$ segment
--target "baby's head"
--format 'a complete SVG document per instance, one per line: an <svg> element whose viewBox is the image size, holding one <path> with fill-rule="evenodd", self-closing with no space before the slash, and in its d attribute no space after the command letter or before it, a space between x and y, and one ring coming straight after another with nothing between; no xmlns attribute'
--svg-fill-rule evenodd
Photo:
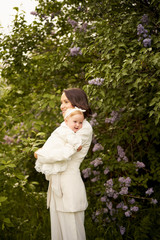
<svg viewBox="0 0 160 240"><path fill-rule="evenodd" d="M69 109L66 111L64 119L66 124L69 128L75 132L76 132L80 129L82 128L83 121L84 119L83 110L75 108L71 109Z"/></svg>

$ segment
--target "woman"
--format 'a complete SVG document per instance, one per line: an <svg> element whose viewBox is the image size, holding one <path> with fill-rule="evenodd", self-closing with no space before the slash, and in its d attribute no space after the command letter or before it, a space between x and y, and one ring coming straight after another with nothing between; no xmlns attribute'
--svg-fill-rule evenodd
<svg viewBox="0 0 160 240"><path fill-rule="evenodd" d="M81 164L89 149L91 143L92 137L92 128L86 119L84 119L82 127L77 133L80 137L82 141L82 148L80 151L76 151L72 156L68 157L67 167L65 171L57 174L56 178L51 176L48 177L49 182L49 186L48 190L47 201L50 208L51 228L51 232L52 240L86 240L84 225L84 212L88 205L87 200L85 188L81 176L79 168ZM63 116L64 116L67 109L77 107L83 110L85 110L84 115L85 118L91 114L91 110L88 103L87 97L84 91L78 88L72 88L64 90L61 99L61 109ZM65 157L60 155L65 152L61 149L61 152L58 152L59 161ZM52 155L52 159L50 155L50 163L56 161L55 156L57 153ZM55 188L58 188L62 194L56 194ZM51 137L50 142L51 144Z"/></svg>

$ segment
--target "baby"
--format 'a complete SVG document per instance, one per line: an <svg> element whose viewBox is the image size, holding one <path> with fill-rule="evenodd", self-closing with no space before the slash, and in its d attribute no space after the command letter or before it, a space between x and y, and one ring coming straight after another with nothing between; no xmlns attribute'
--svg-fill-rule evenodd
<svg viewBox="0 0 160 240"><path fill-rule="evenodd" d="M82 110L81 111L75 108L71 109L69 109L67 110L65 115L64 118L66 125L72 130L76 133L78 130L82 128L83 120L84 120L84 116Z"/></svg>
<svg viewBox="0 0 160 240"><path fill-rule="evenodd" d="M56 174L65 171L67 167L67 160L65 159L70 159L73 154L82 149L82 142L81 138L75 133L78 131L82 128L82 126L84 118L83 112L85 112L85 110L80 109L75 107L75 108L67 110L64 117L64 121L59 127L55 129L51 135L45 143L42 148L38 149L34 154L35 158L37 158L35 165L35 169L39 172L45 174L47 180L48 180L48 176L52 174Z"/></svg>

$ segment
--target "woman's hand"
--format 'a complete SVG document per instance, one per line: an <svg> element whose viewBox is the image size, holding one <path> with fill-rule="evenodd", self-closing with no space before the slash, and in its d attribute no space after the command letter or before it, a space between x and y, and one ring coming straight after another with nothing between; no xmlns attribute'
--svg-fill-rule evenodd
<svg viewBox="0 0 160 240"><path fill-rule="evenodd" d="M37 155L35 151L34 153L34 157L37 159L38 156Z"/></svg>
<svg viewBox="0 0 160 240"><path fill-rule="evenodd" d="M79 146L77 150L78 153L82 148L82 146Z"/></svg>
<svg viewBox="0 0 160 240"><path fill-rule="evenodd" d="M35 153L34 151L34 156L37 160L38 156L36 152ZM41 149L40 147L37 151L40 149Z"/></svg>

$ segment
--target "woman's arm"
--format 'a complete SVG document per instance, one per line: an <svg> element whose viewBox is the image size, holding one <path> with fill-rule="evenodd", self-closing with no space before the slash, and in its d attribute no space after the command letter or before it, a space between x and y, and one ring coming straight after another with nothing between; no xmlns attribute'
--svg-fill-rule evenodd
<svg viewBox="0 0 160 240"><path fill-rule="evenodd" d="M92 139L93 131L93 130L90 124L87 120L84 120L83 123L83 125L81 129L80 130L76 132L77 136L79 136L81 138L82 142L82 147L84 144L88 144L90 145Z"/></svg>
<svg viewBox="0 0 160 240"><path fill-rule="evenodd" d="M82 148L83 148L84 143L87 148L91 145L90 144L92 139L92 128L90 124L85 120L84 119L83 126L80 130L75 133L73 133L75 138L74 141L70 141L66 143L64 139L68 140L67 139L67 135L69 140L70 137L70 140L73 139L73 136L69 134L71 134L71 130L64 124L62 126L64 127L60 127L55 130L48 139L45 143L41 149L37 150L35 154L37 154L39 162L44 163L51 163L59 161L70 160L72 155L76 153L78 148L77 139L80 139Z"/></svg>
<svg viewBox="0 0 160 240"><path fill-rule="evenodd" d="M82 142L79 136L76 136L74 132L71 130L68 131L68 126L67 128L62 127L64 128L59 128L53 132L46 142L45 143L42 148L37 150L34 155L36 157L37 155L39 162L44 163L51 163L59 161L70 160L71 156L75 153L77 152L77 150L82 143Z"/></svg>

